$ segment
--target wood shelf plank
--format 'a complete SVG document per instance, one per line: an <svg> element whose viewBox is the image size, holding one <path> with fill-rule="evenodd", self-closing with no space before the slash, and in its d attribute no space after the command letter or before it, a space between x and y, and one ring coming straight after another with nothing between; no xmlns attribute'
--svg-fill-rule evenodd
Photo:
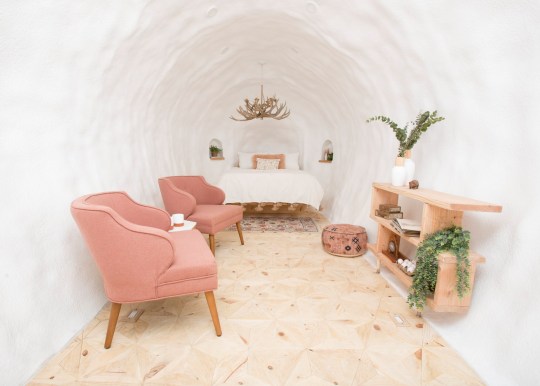
<svg viewBox="0 0 540 386"><path fill-rule="evenodd" d="M324 163L332 163L332 161L330 160L320 160L317 162Z"/></svg>
<svg viewBox="0 0 540 386"><path fill-rule="evenodd" d="M420 243L420 237L418 236L410 236L399 233L391 224L392 220L388 220L381 217L374 215L370 215L371 219L382 225L389 230L400 237L401 240L404 240L408 242L417 247Z"/></svg>
<svg viewBox="0 0 540 386"><path fill-rule="evenodd" d="M409 189L405 187L395 187L388 183L373 183L374 188L394 193L420 201L441 208L458 211L502 212L502 206L495 204L485 202L445 193L422 188L418 189Z"/></svg>
<svg viewBox="0 0 540 386"><path fill-rule="evenodd" d="M374 244L368 244L368 249L374 254L381 264L391 271L398 279L401 282L408 287L412 286L413 277L409 276L399 269L396 263L394 263L385 255L381 252L378 252Z"/></svg>
<svg viewBox="0 0 540 386"><path fill-rule="evenodd" d="M441 262L454 264L457 263L457 259L456 259L455 255L452 254L448 252L444 252L438 255L438 261ZM469 251L469 259L472 265L473 264L482 264L486 262L486 258L473 251Z"/></svg>
<svg viewBox="0 0 540 386"><path fill-rule="evenodd" d="M437 312L445 312L460 313L464 313L468 311L469 307L468 305L464 306L452 305L441 305L436 303L433 297L433 295L426 297L426 303L427 305L432 311Z"/></svg>

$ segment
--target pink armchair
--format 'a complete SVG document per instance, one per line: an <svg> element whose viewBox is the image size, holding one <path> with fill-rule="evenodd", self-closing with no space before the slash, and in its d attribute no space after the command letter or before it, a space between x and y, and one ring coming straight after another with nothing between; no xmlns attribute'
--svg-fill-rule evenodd
<svg viewBox="0 0 540 386"><path fill-rule="evenodd" d="M71 212L102 275L106 294L112 304L104 348L110 348L121 307L125 303L142 302L202 292L205 294L217 336L221 336L221 330L213 292L217 287L217 269L215 260L200 232L196 230L168 233L171 223L168 213L158 208L142 205L134 201L125 192L109 192L82 196L71 203Z"/></svg>
<svg viewBox="0 0 540 386"><path fill-rule="evenodd" d="M236 205L223 205L225 195L223 191L215 186L208 184L203 176L172 176L170 177L163 177L158 180L165 208L171 214L179 213L183 214L186 220L197 222L196 228L202 232L209 235L210 248L215 256L215 234L220 231L229 226L235 223L241 243L244 246L244 241L240 222L243 218L243 207Z"/></svg>

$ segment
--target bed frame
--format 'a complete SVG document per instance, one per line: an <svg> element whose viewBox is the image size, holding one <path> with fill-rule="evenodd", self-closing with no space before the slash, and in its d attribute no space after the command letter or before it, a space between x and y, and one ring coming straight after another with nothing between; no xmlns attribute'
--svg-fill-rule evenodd
<svg viewBox="0 0 540 386"><path fill-rule="evenodd" d="M280 202L276 203L272 202L251 202L247 203L228 203L234 205L242 205L244 212L251 213L262 213L266 214L275 213L282 213L301 212L305 210L308 205L300 203L286 203Z"/></svg>

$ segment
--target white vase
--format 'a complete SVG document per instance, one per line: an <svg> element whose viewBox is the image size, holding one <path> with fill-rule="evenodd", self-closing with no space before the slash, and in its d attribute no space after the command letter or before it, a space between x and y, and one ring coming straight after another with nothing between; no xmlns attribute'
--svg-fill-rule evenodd
<svg viewBox="0 0 540 386"><path fill-rule="evenodd" d="M406 176L404 184L406 185L411 181L414 179L415 169L415 165L414 161L410 158L411 156L411 150L406 150L405 153L404 167L406 172Z"/></svg>
<svg viewBox="0 0 540 386"><path fill-rule="evenodd" d="M406 171L404 165L404 158L402 157L397 157L395 163L395 165L392 170L392 175L391 182L393 186L404 186L406 177Z"/></svg>

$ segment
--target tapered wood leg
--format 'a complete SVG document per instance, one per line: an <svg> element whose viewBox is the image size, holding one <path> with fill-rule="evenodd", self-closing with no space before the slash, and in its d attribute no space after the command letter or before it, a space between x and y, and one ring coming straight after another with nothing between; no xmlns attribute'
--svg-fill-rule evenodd
<svg viewBox="0 0 540 386"><path fill-rule="evenodd" d="M214 256L215 256L215 236L212 234L209 235L209 240L210 248Z"/></svg>
<svg viewBox="0 0 540 386"><path fill-rule="evenodd" d="M221 336L222 334L221 328L220 324L217 310L214 296L213 291L209 291L204 293L209 307L210 312L217 336Z"/></svg>
<svg viewBox="0 0 540 386"><path fill-rule="evenodd" d="M105 349L109 349L111 345L115 330L117 322L121 308L122 305L119 303L112 303L111 308L108 326L104 347Z"/></svg>
<svg viewBox="0 0 540 386"><path fill-rule="evenodd" d="M242 234L241 222L237 222L236 225L239 236L240 237L241 245L244 245L243 232Z"/></svg>

